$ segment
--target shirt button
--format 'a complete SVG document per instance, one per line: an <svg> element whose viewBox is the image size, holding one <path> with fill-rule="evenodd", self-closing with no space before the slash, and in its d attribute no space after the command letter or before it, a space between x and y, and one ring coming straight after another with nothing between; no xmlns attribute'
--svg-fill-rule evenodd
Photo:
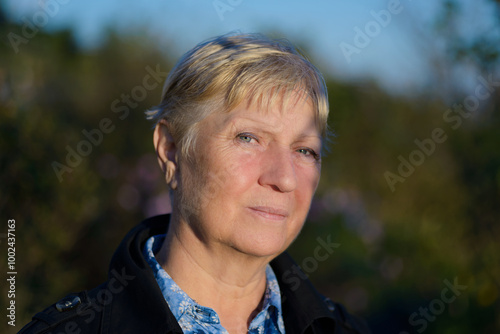
<svg viewBox="0 0 500 334"><path fill-rule="evenodd" d="M335 308L335 303L329 298L325 298L325 302L330 312L334 312L336 307Z"/></svg>
<svg viewBox="0 0 500 334"><path fill-rule="evenodd" d="M81 304L81 300L80 297L74 295L70 295L70 296L65 297L58 302L56 304L56 309L60 312L64 312L72 309Z"/></svg>

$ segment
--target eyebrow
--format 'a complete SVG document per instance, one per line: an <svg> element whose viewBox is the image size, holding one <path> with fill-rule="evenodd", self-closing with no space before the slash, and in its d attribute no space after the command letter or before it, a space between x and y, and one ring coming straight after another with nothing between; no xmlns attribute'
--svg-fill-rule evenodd
<svg viewBox="0 0 500 334"><path fill-rule="evenodd" d="M269 124L258 119L239 116L241 117L231 118L228 120L229 124L235 125L242 122L247 122L254 123L253 126L257 126L258 130L265 133L271 135L273 135L277 132L273 131L275 127ZM309 134L308 132L300 133L297 137L297 139L314 138L319 139L322 143L323 139L319 133L319 130L315 129L316 134Z"/></svg>

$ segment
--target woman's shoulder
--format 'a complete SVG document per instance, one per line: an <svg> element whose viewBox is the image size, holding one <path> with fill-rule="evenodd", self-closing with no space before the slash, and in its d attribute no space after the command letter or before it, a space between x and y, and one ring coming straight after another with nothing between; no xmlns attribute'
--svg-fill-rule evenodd
<svg viewBox="0 0 500 334"><path fill-rule="evenodd" d="M83 291L76 293L71 293L33 316L31 321L20 330L19 334L50 333L56 334L63 333L67 334L86 333L97 333L101 325L100 321L101 317L98 316L98 311L102 311L103 305L99 303L97 298L100 292L106 289L106 282L96 288L88 291Z"/></svg>

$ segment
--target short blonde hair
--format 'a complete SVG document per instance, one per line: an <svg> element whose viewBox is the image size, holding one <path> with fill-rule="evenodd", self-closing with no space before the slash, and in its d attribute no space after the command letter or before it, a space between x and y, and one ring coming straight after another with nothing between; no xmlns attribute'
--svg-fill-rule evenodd
<svg viewBox="0 0 500 334"><path fill-rule="evenodd" d="M326 85L320 72L286 40L272 40L260 34L246 34L236 35L230 34L216 37L201 43L181 57L169 74L164 85L161 102L158 106L146 112L148 118L155 121L166 120L171 134L178 144L183 155L187 157L196 140L198 126L205 117L216 111L229 112L244 100L255 101L264 105L271 103L280 97L285 101L292 93L297 92L309 98L316 112L316 122L323 139L327 139L328 134L327 119L329 110Z"/></svg>

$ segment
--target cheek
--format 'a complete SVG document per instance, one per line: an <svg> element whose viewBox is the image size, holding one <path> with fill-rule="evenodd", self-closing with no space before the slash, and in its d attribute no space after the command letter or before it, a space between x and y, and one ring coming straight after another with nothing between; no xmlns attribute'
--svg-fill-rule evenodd
<svg viewBox="0 0 500 334"><path fill-rule="evenodd" d="M218 157L218 161L216 163L212 163L212 169L217 170L217 175L219 175L220 182L228 192L240 191L248 187L258 179L259 167L259 159L258 155L252 152L238 151L234 152Z"/></svg>
<svg viewBox="0 0 500 334"><path fill-rule="evenodd" d="M178 174L179 180L179 184L175 194L176 199L175 202L176 206L174 209L180 210L180 213L186 221L190 221L199 215L202 208L199 204L201 203L203 198L202 194L202 190L204 187L204 183L192 166L187 164L182 164Z"/></svg>
<svg viewBox="0 0 500 334"><path fill-rule="evenodd" d="M302 165L298 164L296 166L296 170L298 181L303 189L314 193L318 185L320 177L321 171L321 166L318 164L306 164Z"/></svg>
<svg viewBox="0 0 500 334"><path fill-rule="evenodd" d="M184 202L189 202L202 208L213 206L221 208L225 207L227 208L217 212L231 210L230 203L233 203L243 196L246 190L250 188L256 179L257 168L255 155L248 152L232 152L228 150L217 150L211 154L204 154L198 158L196 164L189 166L189 170L183 176L185 193Z"/></svg>
<svg viewBox="0 0 500 334"><path fill-rule="evenodd" d="M297 173L297 177L298 181L296 193L297 201L301 207L305 206L309 207L310 203L319 183L320 175L320 168L308 166L303 168L298 168Z"/></svg>

